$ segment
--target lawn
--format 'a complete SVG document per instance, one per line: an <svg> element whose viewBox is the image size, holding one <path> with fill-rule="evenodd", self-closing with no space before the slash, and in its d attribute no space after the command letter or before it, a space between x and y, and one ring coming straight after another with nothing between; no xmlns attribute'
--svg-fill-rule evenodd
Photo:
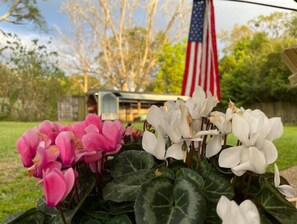
<svg viewBox="0 0 297 224"><path fill-rule="evenodd" d="M42 194L42 186L36 186L38 179L27 177L26 171L23 167L15 146L16 141L21 134L28 129L39 124L37 123L7 122L0 122L0 222L4 220L8 215L20 210L25 210L34 206L35 206L37 200ZM279 152L279 156L277 163L281 170L297 165L297 140L296 136L297 130L297 126L286 126L284 135L279 139L275 141L277 147ZM141 127L138 123L137 127Z"/></svg>

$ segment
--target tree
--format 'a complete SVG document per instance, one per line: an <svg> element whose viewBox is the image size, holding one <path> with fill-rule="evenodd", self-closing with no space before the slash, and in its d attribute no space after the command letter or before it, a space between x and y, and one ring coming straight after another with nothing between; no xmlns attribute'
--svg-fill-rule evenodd
<svg viewBox="0 0 297 224"><path fill-rule="evenodd" d="M158 58L158 54L166 42L170 39L174 41L180 38L186 29L188 31L188 25L184 26L184 20L185 16L188 11L187 5L184 0L176 1L163 1L155 0L147 1L133 0L129 1L125 0L117 1L100 0L96 1L87 0L85 1L73 0L67 2L64 6L65 11L79 22L87 25L89 30L97 41L97 49L101 50L98 58L100 67L98 74L104 85L110 86L116 89L122 90L137 91L144 90L149 83L150 77L154 74ZM133 47L133 43L131 33L134 29L136 37L141 34L141 47L137 48ZM73 23L77 27L78 23ZM133 64L130 63L133 58ZM161 33L163 34L156 38Z"/></svg>
<svg viewBox="0 0 297 224"><path fill-rule="evenodd" d="M57 102L58 98L65 94L67 90L66 86L68 81L64 74L57 66L57 53L49 51L47 46L51 45L49 41L46 46L38 42L38 40L32 40L31 46L23 45L18 36L7 33L0 37L6 40L6 44L2 45L0 51L1 58L0 69L5 72L0 74L1 85L0 96L2 103L3 112L2 116L15 120L25 120L30 121L46 119L57 119Z"/></svg>
<svg viewBox="0 0 297 224"><path fill-rule="evenodd" d="M158 71L155 78L147 89L149 91L159 93L180 94L182 85L181 84L183 80L184 69L185 63L185 56L186 44L185 42L181 42L174 44L168 41L164 46L160 54L159 54L157 66L158 66Z"/></svg>
<svg viewBox="0 0 297 224"><path fill-rule="evenodd" d="M255 24L250 23L250 27L247 31L247 27L236 28L229 37L224 57L219 61L221 77L222 104L225 104L230 99L234 101L239 105L250 105L257 102L291 101L296 103L297 89L293 89L289 87L289 82L288 77L291 73L281 59L281 50L296 43L296 39L290 35L289 28L285 24L271 27L276 29L272 32L266 28L275 23L274 19L278 21L284 19L278 14L273 14L267 17L259 17L256 21L261 25L254 31ZM239 34L237 32L242 29L246 31ZM287 15L283 14L287 19ZM263 30L258 28L263 27Z"/></svg>
<svg viewBox="0 0 297 224"><path fill-rule="evenodd" d="M2 4L6 4L8 6L8 10L0 16L0 22L5 21L9 23L18 24L22 24L32 22L38 27L43 29L45 25L45 21L36 5L36 0L16 0L12 1L6 0L2 0Z"/></svg>
<svg viewBox="0 0 297 224"><path fill-rule="evenodd" d="M70 86L67 88L69 92L67 94L75 96L79 96L84 95L85 91L84 88L85 88L84 84L85 76L84 74L73 74L69 76L69 82ZM94 76L88 76L88 83L89 89L97 89L101 87L99 83L99 80Z"/></svg>
<svg viewBox="0 0 297 224"><path fill-rule="evenodd" d="M88 26L81 22L79 17L78 19L74 14L70 14L71 20L74 23L75 30L69 33L72 33L67 35L58 29L63 45L61 45L59 50L62 54L67 60L64 61L64 65L67 70L72 74L80 74L84 75L82 80L80 75L77 79L82 83L78 85L83 86L82 93L86 93L95 83L90 83L98 73L97 74L98 65L96 57L97 57L99 53L98 44L98 40L96 36L92 35L92 32L90 32ZM100 85L100 80L96 78L97 82L96 86ZM76 79L72 76L71 79L73 81Z"/></svg>

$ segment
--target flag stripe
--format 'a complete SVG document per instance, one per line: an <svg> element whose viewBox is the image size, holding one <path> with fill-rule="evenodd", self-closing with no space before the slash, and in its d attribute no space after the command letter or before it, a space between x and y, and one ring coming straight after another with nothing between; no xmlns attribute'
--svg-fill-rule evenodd
<svg viewBox="0 0 297 224"><path fill-rule="evenodd" d="M210 2L211 12L211 25L212 29L211 30L213 50L213 55L214 71L213 75L214 81L213 83L214 87L214 93L216 93L216 97L217 96L219 100L221 96L220 93L220 89L219 76L218 59L217 47L216 36L215 20L215 16L214 9L213 1Z"/></svg>
<svg viewBox="0 0 297 224"><path fill-rule="evenodd" d="M194 0L189 36L187 48L185 70L183 83L182 90L182 95L192 96L193 92L198 84L206 91L210 91L214 95L220 98L219 76L218 67L217 48L216 43L215 22L213 0L203 0L198 1Z"/></svg>

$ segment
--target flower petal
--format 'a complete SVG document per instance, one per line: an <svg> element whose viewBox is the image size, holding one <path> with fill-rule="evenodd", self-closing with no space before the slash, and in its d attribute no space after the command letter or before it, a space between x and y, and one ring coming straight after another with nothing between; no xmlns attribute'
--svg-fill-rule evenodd
<svg viewBox="0 0 297 224"><path fill-rule="evenodd" d="M266 172L267 163L265 158L264 153L255 147L249 147L248 152L249 150L249 153L250 161L255 170L250 170L254 172L255 172L259 174L262 174Z"/></svg>
<svg viewBox="0 0 297 224"><path fill-rule="evenodd" d="M87 151L94 151L106 149L108 148L108 143L103 135L100 135L102 134L91 132L93 133L89 133L83 136L82 141L83 148Z"/></svg>
<svg viewBox="0 0 297 224"><path fill-rule="evenodd" d="M219 163L220 167L228 168L232 168L236 166L240 163L242 150L246 149L245 148L244 146L235 146L237 147L232 147L224 149L220 154L219 157Z"/></svg>
<svg viewBox="0 0 297 224"><path fill-rule="evenodd" d="M154 105L152 106L151 106L147 114L147 120L149 124L151 124L154 128L158 129L159 124L160 124L163 119L165 114L164 110Z"/></svg>
<svg viewBox="0 0 297 224"><path fill-rule="evenodd" d="M281 119L282 118L276 117L272 117L274 118L270 118L269 121L271 125L271 130L267 137L267 139L272 141L282 136L284 131L283 125Z"/></svg>
<svg viewBox="0 0 297 224"><path fill-rule="evenodd" d="M248 140L249 134L249 125L246 120L242 116L238 114L234 114L233 116L232 123L232 130L236 138L238 138L243 144L244 145L249 146L249 138Z"/></svg>
<svg viewBox="0 0 297 224"><path fill-rule="evenodd" d="M223 219L224 216L225 218L225 215L231 204L231 202L226 196L222 195L219 200L217 205L216 210L217 213L220 218Z"/></svg>
<svg viewBox="0 0 297 224"><path fill-rule="evenodd" d="M244 215L245 223L248 224L260 224L260 218L259 213L257 208L253 202L249 200L244 200L239 206L240 209Z"/></svg>
<svg viewBox="0 0 297 224"><path fill-rule="evenodd" d="M262 146L262 150L260 151L263 151L265 156L266 162L267 165L271 164L276 161L276 160L278 156L278 152L274 144L270 141L264 141Z"/></svg>
<svg viewBox="0 0 297 224"><path fill-rule="evenodd" d="M157 144L157 139L155 135L151 132L147 131L145 131L143 135L142 144L143 149L149 153L152 154L154 154L154 149Z"/></svg>
<svg viewBox="0 0 297 224"><path fill-rule="evenodd" d="M148 131L145 131L143 135L142 145L144 150L153 155L158 159L160 160L164 160L165 158L165 141L163 135L160 133L158 133L158 138L152 133Z"/></svg>
<svg viewBox="0 0 297 224"><path fill-rule="evenodd" d="M173 158L177 160L183 160L182 146L183 142L179 142L181 143L177 143L173 144L167 149L166 154L166 158Z"/></svg>
<svg viewBox="0 0 297 224"><path fill-rule="evenodd" d="M66 189L62 200L65 199L72 189L74 185L75 181L75 177L74 170L71 168L69 168L64 174L65 181L66 185Z"/></svg>
<svg viewBox="0 0 297 224"><path fill-rule="evenodd" d="M55 169L53 170L44 176L43 182L44 184L44 194L45 192L46 202L47 206L51 207L55 207L63 198L64 194L66 190L66 185L65 181L58 172L62 172L59 170Z"/></svg>
<svg viewBox="0 0 297 224"><path fill-rule="evenodd" d="M222 146L222 141L221 136L217 135L216 135L212 137L208 142L206 146L206 157L209 158L215 155L221 150Z"/></svg>
<svg viewBox="0 0 297 224"><path fill-rule="evenodd" d="M279 187L280 183L280 175L279 170L276 164L274 164L274 183L275 187Z"/></svg>
<svg viewBox="0 0 297 224"><path fill-rule="evenodd" d="M245 159L237 166L232 168L232 171L236 174L234 175L240 176L247 171L251 171L256 173L261 174L265 173L267 165L266 166L266 161L264 155L261 151L254 147L248 147L250 148L244 150L242 155L244 155Z"/></svg>
<svg viewBox="0 0 297 224"><path fill-rule="evenodd" d="M58 148L59 148L60 152L61 159L63 164L66 165L72 165L72 164L75 160L75 154L76 146L74 141L73 140L72 136L72 132L68 131L62 131L56 138L55 143Z"/></svg>
<svg viewBox="0 0 297 224"><path fill-rule="evenodd" d="M282 194L288 198L293 198L297 196L296 192L294 188L288 185L282 185L278 187L278 189Z"/></svg>
<svg viewBox="0 0 297 224"><path fill-rule="evenodd" d="M91 124L96 126L100 133L101 133L102 129L102 125L103 123L101 118L102 117L95 114L90 113L86 116L85 120L86 126L92 125Z"/></svg>

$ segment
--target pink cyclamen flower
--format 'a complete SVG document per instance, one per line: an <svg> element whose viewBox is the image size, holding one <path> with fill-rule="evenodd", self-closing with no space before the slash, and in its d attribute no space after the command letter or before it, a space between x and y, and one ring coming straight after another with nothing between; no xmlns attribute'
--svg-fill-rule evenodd
<svg viewBox="0 0 297 224"><path fill-rule="evenodd" d="M76 144L75 142L73 133L69 131L63 131L56 137L55 142L56 145L60 151L60 155L62 163L65 166L71 166L75 161L75 156Z"/></svg>
<svg viewBox="0 0 297 224"><path fill-rule="evenodd" d="M48 207L54 207L61 201L65 199L68 194L69 194L73 187L75 182L75 174L73 169L69 168L64 174L61 170L57 169L50 170L50 169L45 172L43 179L45 198L46 196L46 203Z"/></svg>
<svg viewBox="0 0 297 224"><path fill-rule="evenodd" d="M33 163L32 159L35 157L37 150L38 145L41 140L37 133L38 132L37 128L32 128L25 132L17 141L17 147L18 151L21 156L24 167L29 167L33 165Z"/></svg>
<svg viewBox="0 0 297 224"><path fill-rule="evenodd" d="M102 151L116 153L121 147L124 132L125 132L124 126L118 121L107 121L103 123L102 129L102 133L92 125L91 125L86 128L86 132L88 132L82 137L82 141L83 149L86 151Z"/></svg>
<svg viewBox="0 0 297 224"><path fill-rule="evenodd" d="M85 122L86 126L92 125L91 124L96 126L100 133L102 131L102 127L103 123L101 118L102 117L95 114L88 114L85 119Z"/></svg>
<svg viewBox="0 0 297 224"><path fill-rule="evenodd" d="M132 142L136 140L140 137L143 136L143 131L138 129L133 126L130 126L126 128L125 132L125 136L130 136Z"/></svg>
<svg viewBox="0 0 297 224"><path fill-rule="evenodd" d="M59 158L60 153L59 149L54 145L50 145L50 141L44 142L43 141L39 143L39 144L36 155L33 160L34 164L28 170L28 174L37 178L42 178L44 171L48 169L49 168L57 168L61 169L62 166L60 162L57 161L58 156Z"/></svg>
<svg viewBox="0 0 297 224"><path fill-rule="evenodd" d="M41 122L38 127L39 131L40 134L44 141L49 140L47 139L51 140L51 143L54 144L55 140L55 139L62 129L63 128L60 124L52 122L48 120L45 120Z"/></svg>
<svg viewBox="0 0 297 224"><path fill-rule="evenodd" d="M123 125L120 121L107 121L103 123L102 134L105 138L106 144L107 142L107 147L103 149L105 151L115 153L121 148L121 144L123 140L123 136L125 132L125 129Z"/></svg>

